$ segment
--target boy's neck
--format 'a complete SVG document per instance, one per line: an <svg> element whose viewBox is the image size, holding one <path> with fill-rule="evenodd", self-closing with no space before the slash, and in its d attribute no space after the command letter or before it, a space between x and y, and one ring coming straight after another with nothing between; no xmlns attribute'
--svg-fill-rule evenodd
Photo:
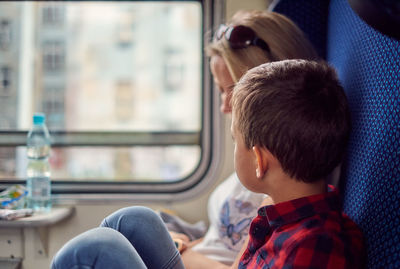
<svg viewBox="0 0 400 269"><path fill-rule="evenodd" d="M287 176L284 176L279 179L274 180L276 184L269 187L268 194L271 197L275 204L304 197L325 193L327 192L327 185L324 180L320 180L316 182L308 183L291 178Z"/></svg>

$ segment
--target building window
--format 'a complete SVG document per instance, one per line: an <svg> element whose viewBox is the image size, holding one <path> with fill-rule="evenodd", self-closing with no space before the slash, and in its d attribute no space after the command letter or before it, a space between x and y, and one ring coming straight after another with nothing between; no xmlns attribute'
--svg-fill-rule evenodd
<svg viewBox="0 0 400 269"><path fill-rule="evenodd" d="M0 96L9 96L11 91L11 68L7 66L3 66L1 67L0 68Z"/></svg>
<svg viewBox="0 0 400 269"><path fill-rule="evenodd" d="M12 40L12 36L11 23L10 21L6 19L2 19L1 21L0 19L0 49L5 50L10 48Z"/></svg>
<svg viewBox="0 0 400 269"><path fill-rule="evenodd" d="M115 90L115 116L118 122L128 122L133 119L134 113L134 94L132 84L130 81L122 81L124 80L117 82Z"/></svg>
<svg viewBox="0 0 400 269"><path fill-rule="evenodd" d="M64 7L60 4L46 4L46 5L42 7L42 20L43 26L58 26L63 24L64 20L64 11L65 13Z"/></svg>
<svg viewBox="0 0 400 269"><path fill-rule="evenodd" d="M164 55L165 59L164 74L166 89L170 91L179 90L183 86L184 74L185 69L184 62L183 54L181 51L172 49L165 49Z"/></svg>
<svg viewBox="0 0 400 269"><path fill-rule="evenodd" d="M43 55L43 70L46 72L59 72L63 70L64 70L65 60L65 46L63 42L59 41L45 41L43 45L42 51Z"/></svg>
<svg viewBox="0 0 400 269"><path fill-rule="evenodd" d="M47 116L47 124L49 128L54 129L63 129L65 125L64 118L65 109L64 102L64 91L63 87L51 86L45 86L42 98L42 109L39 111L43 111Z"/></svg>

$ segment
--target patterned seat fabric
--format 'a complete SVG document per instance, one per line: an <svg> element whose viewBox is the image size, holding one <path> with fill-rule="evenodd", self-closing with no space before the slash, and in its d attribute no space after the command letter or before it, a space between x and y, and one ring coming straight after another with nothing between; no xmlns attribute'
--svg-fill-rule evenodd
<svg viewBox="0 0 400 269"><path fill-rule="evenodd" d="M343 163L340 187L343 197L344 210L362 229L366 239L368 259L368 268L400 268L400 41L384 35L367 25L350 7L346 0L331 0L329 5L326 38L326 59L337 69L339 77L346 92L350 105L353 127L347 154ZM281 0L273 10L285 14L289 9L290 16L305 32L310 33L315 31L307 28L321 27L315 19L306 18L315 14L315 7L311 6L314 1ZM313 40L323 39L319 37ZM284 10L280 5L285 6Z"/></svg>
<svg viewBox="0 0 400 269"><path fill-rule="evenodd" d="M284 1L276 1L271 5L271 9L274 11L285 15L291 19L303 30L310 41L313 45L320 57L326 59L326 41L327 21L327 17L329 4L329 0L286 0Z"/></svg>

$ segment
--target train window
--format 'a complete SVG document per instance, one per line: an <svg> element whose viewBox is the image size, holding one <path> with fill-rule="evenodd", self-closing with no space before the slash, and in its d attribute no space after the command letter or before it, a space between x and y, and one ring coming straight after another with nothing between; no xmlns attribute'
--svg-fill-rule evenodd
<svg viewBox="0 0 400 269"><path fill-rule="evenodd" d="M2 187L24 181L27 162L25 143L33 112L44 112L53 141L50 162L52 170L53 192L61 195L135 193L177 193L197 185L213 165L211 146L215 145L217 113L213 113L216 101L210 88L211 82L204 52L205 33L211 29L212 13L211 1L191 1L30 1L0 2L0 183Z"/></svg>

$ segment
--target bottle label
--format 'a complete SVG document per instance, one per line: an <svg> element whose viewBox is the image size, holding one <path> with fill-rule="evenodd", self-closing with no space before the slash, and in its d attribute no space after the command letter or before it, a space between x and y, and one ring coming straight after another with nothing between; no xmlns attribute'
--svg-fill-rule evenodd
<svg viewBox="0 0 400 269"><path fill-rule="evenodd" d="M28 192L27 203L28 201L28 207L33 209L37 211L46 211L50 210L51 206L51 183L49 177L35 177L31 178L28 178L27 184Z"/></svg>
<svg viewBox="0 0 400 269"><path fill-rule="evenodd" d="M33 178L29 178L28 181L28 196L38 198L36 197L41 197L50 198L51 190L50 179L47 177L35 177Z"/></svg>

